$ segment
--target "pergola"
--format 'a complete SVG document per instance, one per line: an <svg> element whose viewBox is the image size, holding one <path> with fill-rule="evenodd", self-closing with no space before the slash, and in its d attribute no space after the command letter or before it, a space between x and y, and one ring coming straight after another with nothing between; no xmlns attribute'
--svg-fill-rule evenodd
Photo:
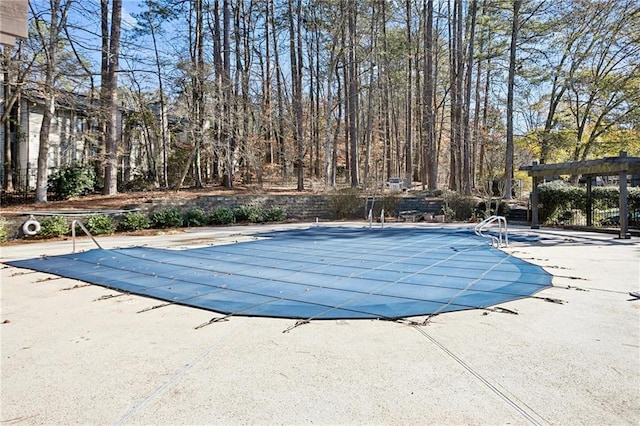
<svg viewBox="0 0 640 426"><path fill-rule="evenodd" d="M640 174L640 157L628 157L624 151L617 157L607 157L599 159L551 164L539 164L535 162L530 166L523 167L519 170L527 171L533 182L533 188L531 196L532 212L531 229L539 229L538 216L538 192L537 187L543 177L563 175L581 175L586 178L587 188L587 226L593 226L592 209L592 178L596 176L604 176L619 175L619 195L620 223L619 238L631 238L628 229L628 206L627 175L632 174Z"/></svg>

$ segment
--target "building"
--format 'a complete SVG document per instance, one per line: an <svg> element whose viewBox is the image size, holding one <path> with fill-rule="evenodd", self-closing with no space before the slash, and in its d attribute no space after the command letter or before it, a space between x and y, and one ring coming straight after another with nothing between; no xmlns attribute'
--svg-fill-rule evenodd
<svg viewBox="0 0 640 426"><path fill-rule="evenodd" d="M46 164L50 173L62 167L77 163L88 164L92 161L99 160L99 137L97 100L90 99L86 96L69 93L64 93L56 98L56 107L49 134L49 152ZM8 123L0 129L0 160L3 165L0 175L3 186L7 178L7 173L11 171L14 188L32 188L35 184L39 146L40 130L44 113L45 99L34 90L24 90L19 99L13 106ZM122 138L123 119L127 111L118 110L118 139ZM4 97L5 86L0 84L0 96ZM4 114L4 102L0 106L0 115Z"/></svg>

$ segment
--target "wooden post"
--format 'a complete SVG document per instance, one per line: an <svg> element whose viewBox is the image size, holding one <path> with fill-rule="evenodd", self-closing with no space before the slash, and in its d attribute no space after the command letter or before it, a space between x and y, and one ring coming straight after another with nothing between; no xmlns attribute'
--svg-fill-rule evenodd
<svg viewBox="0 0 640 426"><path fill-rule="evenodd" d="M586 185L587 183L586 190L586 227L593 227L593 222L592 199L592 184L595 176L586 175Z"/></svg>
<svg viewBox="0 0 640 426"><path fill-rule="evenodd" d="M629 239L630 235L628 232L628 216L627 193L627 170L619 172L619 223L620 227L619 234L619 238L624 239Z"/></svg>
<svg viewBox="0 0 640 426"><path fill-rule="evenodd" d="M532 182L531 205L531 229L539 229L540 227L538 223L538 188L537 190L538 182L538 176L533 175L534 171L532 170ZM533 161L533 166L537 165L537 162Z"/></svg>
<svg viewBox="0 0 640 426"><path fill-rule="evenodd" d="M619 172L619 223L620 227L619 234L619 238L624 239L629 239L630 235L628 231L628 205L627 182L627 170ZM619 156L622 157L627 157L627 151L620 151Z"/></svg>

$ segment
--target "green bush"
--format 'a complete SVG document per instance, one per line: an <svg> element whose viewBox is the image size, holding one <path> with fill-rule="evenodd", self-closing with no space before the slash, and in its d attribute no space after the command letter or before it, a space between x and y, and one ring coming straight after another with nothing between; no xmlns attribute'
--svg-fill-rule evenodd
<svg viewBox="0 0 640 426"><path fill-rule="evenodd" d="M41 226L40 235L46 238L62 236L68 234L70 228L68 223L65 217L61 216L51 216L46 218L41 222Z"/></svg>
<svg viewBox="0 0 640 426"><path fill-rule="evenodd" d="M120 229L126 231L135 231L143 229L149 228L150 224L149 218L144 214L140 212L128 212L124 214L124 218L120 221L119 226Z"/></svg>
<svg viewBox="0 0 640 426"><path fill-rule="evenodd" d="M203 210L195 208L187 211L184 216L184 224L187 226L204 226L209 224L209 219Z"/></svg>
<svg viewBox="0 0 640 426"><path fill-rule="evenodd" d="M467 220L471 218L477 206L477 202L475 198L470 196L460 194L454 191L448 191L442 194L445 205L443 208L443 213L448 221L455 220Z"/></svg>
<svg viewBox="0 0 640 426"><path fill-rule="evenodd" d="M538 198L541 205L539 212L540 221L544 223L549 222L555 222L561 219L566 219L566 217L561 218L559 217L565 211L573 209L586 210L586 188L571 186L567 183L563 181L553 181L538 185Z"/></svg>
<svg viewBox="0 0 640 426"><path fill-rule="evenodd" d="M632 188L628 188L628 206L629 210L638 211L640 211L640 187L630 187Z"/></svg>
<svg viewBox="0 0 640 426"><path fill-rule="evenodd" d="M94 169L89 166L84 166L79 164L76 164L59 169L48 178L48 190L54 194L55 198L63 200L78 196L88 191L93 190L96 180Z"/></svg>
<svg viewBox="0 0 640 426"><path fill-rule="evenodd" d="M614 208L619 206L619 188L610 186L608 187L592 187L592 200L595 208ZM586 190L585 192L585 198L586 196Z"/></svg>
<svg viewBox="0 0 640 426"><path fill-rule="evenodd" d="M8 241L8 222L5 217L0 217L0 243Z"/></svg>
<svg viewBox="0 0 640 426"><path fill-rule="evenodd" d="M386 216L391 216L394 212L398 206L401 200L399 196L391 194L382 198L382 210L383 208ZM379 211L378 214L379 216Z"/></svg>
<svg viewBox="0 0 640 426"><path fill-rule="evenodd" d="M235 217L237 222L246 222L259 223L265 221L265 216L264 211L262 207L257 205L244 205L237 208L234 212Z"/></svg>
<svg viewBox="0 0 640 426"><path fill-rule="evenodd" d="M539 201L540 205L539 216L540 222L554 224L569 224L579 221L583 221L586 216L586 189L582 187L574 187L562 181L555 181L538 185ZM619 189L616 185L608 187L592 187L592 201L594 210L600 212L619 208ZM628 207L630 212L640 211L640 188L631 186L628 190Z"/></svg>
<svg viewBox="0 0 640 426"><path fill-rule="evenodd" d="M181 212L177 209L173 208L169 208L155 212L151 215L151 222L154 228L172 228L179 227L183 226L183 216Z"/></svg>
<svg viewBox="0 0 640 426"><path fill-rule="evenodd" d="M215 225L225 225L230 224L234 222L234 213L232 209L225 207L218 207L213 210L210 218L210 222Z"/></svg>
<svg viewBox="0 0 640 426"><path fill-rule="evenodd" d="M286 219L286 213L285 209L279 206L273 206L265 212L264 218L266 222L277 222L282 221Z"/></svg>
<svg viewBox="0 0 640 426"><path fill-rule="evenodd" d="M153 180L150 180L149 177L139 172L135 172L131 178L128 182L124 183L123 187L124 191L134 192L138 191L148 191L154 189L154 185Z"/></svg>
<svg viewBox="0 0 640 426"><path fill-rule="evenodd" d="M350 187L334 191L331 195L331 202L333 210L337 217L343 219L353 216L362 206L362 202L359 189Z"/></svg>
<svg viewBox="0 0 640 426"><path fill-rule="evenodd" d="M113 218L110 216L102 214L94 214L86 217L84 223L87 228L91 234L95 235L106 234L112 234L116 229L116 224Z"/></svg>
<svg viewBox="0 0 640 426"><path fill-rule="evenodd" d="M476 205L475 209L475 213L477 217L484 219L493 215L506 216L510 210L510 206L505 201L497 199L491 199L488 206L486 201L481 201Z"/></svg>

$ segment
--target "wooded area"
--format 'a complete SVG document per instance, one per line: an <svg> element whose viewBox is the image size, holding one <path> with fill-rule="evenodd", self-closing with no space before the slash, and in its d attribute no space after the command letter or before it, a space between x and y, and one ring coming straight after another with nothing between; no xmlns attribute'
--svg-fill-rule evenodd
<svg viewBox="0 0 640 426"><path fill-rule="evenodd" d="M45 102L37 166L36 201L46 202L50 128L59 101L81 95L85 102L78 106L91 121L82 136L91 147L79 161L97 169L104 194L114 194L129 181L140 179L155 187L253 184L294 181L301 192L310 179L329 188L340 184L371 188L394 176L421 184L424 189L448 188L466 194L496 191L511 199L517 169L536 160L541 162L576 161L616 154L621 150L640 156L640 4L635 0L513 0L143 0L136 7L121 0L31 0L28 38L2 51L4 94L2 119L4 141L3 189L14 191L19 164L14 152L20 146L19 99L29 92ZM119 110L122 117L121 130L117 124Z"/></svg>

